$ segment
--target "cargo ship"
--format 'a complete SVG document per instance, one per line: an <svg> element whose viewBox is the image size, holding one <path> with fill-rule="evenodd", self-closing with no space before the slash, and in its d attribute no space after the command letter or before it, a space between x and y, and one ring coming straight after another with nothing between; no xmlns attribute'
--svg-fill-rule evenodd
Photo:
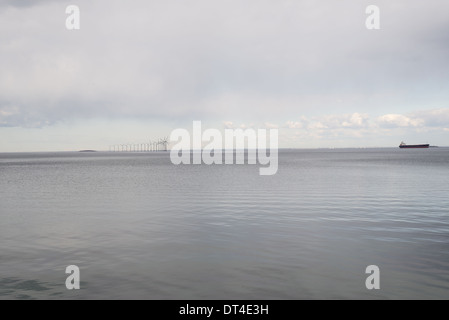
<svg viewBox="0 0 449 320"><path fill-rule="evenodd" d="M402 141L399 147L402 149L403 148L428 148L431 146L428 144L410 145L408 145L403 142Z"/></svg>

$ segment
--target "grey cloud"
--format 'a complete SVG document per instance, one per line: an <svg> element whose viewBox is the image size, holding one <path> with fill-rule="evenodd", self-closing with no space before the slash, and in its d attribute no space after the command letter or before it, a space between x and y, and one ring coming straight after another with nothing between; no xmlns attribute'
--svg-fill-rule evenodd
<svg viewBox="0 0 449 320"><path fill-rule="evenodd" d="M38 6L43 4L47 2L55 2L57 1L61 3L68 2L70 1L68 0L0 0L0 7L4 7L8 6L13 7L27 7Z"/></svg>
<svg viewBox="0 0 449 320"><path fill-rule="evenodd" d="M26 10L0 11L0 18L5 27L0 32L0 100L17 107L17 114L2 117L3 125L25 126L52 123L65 119L99 117L173 118L177 119L210 118L264 121L275 118L290 119L292 115L337 114L344 115L319 121L330 127L345 126L349 128L365 127L365 118L350 118L355 114L406 114L408 108L419 109L420 102L432 100L433 106L449 97L447 53L447 15L449 4L443 0L395 2L380 0L376 3L381 9L381 31L367 31L364 26L366 1L219 1L199 0L187 3L183 1L76 1L81 9L81 31L67 31L64 26L66 1L14 1L16 7L30 7ZM12 1L0 1L0 5L10 4Z"/></svg>

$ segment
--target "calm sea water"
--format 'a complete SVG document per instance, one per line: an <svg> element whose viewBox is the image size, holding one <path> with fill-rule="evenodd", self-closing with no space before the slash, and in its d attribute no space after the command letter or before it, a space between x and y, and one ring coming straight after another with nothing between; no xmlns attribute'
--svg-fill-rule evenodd
<svg viewBox="0 0 449 320"><path fill-rule="evenodd" d="M271 176L258 176L258 165L172 165L168 153L60 153L0 154L0 299L327 299L449 299L449 148L423 150L378 149L302 150L281 151L278 174ZM81 291L68 291L65 287L65 267L75 264L81 269ZM380 267L380 290L367 290L365 268L373 264Z"/></svg>

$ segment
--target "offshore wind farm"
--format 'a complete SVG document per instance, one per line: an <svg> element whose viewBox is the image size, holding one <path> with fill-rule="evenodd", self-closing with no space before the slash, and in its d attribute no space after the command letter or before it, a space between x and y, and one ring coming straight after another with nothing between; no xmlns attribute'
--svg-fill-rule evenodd
<svg viewBox="0 0 449 320"><path fill-rule="evenodd" d="M115 144L109 146L109 151L112 152L151 152L164 151L168 151L169 140L168 137L160 138L159 139L143 143L135 143Z"/></svg>

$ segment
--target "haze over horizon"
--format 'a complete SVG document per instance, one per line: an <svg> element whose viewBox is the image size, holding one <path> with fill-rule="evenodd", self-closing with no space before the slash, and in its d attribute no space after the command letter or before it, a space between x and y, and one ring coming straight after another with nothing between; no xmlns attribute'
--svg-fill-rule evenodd
<svg viewBox="0 0 449 320"><path fill-rule="evenodd" d="M204 128L279 128L279 147L284 148L395 147L401 142L446 146L449 136L449 31L449 2L441 0L361 1L264 0L224 1L197 0L187 3L179 0L157 1L111 1L0 0L0 152L37 151L69 151L85 149L106 150L109 145L124 143L142 143L168 135L175 128L192 129L192 121L201 120ZM78 5L81 12L81 30L66 30L67 5ZM365 27L366 7L373 4L380 8L380 30L369 30Z"/></svg>

